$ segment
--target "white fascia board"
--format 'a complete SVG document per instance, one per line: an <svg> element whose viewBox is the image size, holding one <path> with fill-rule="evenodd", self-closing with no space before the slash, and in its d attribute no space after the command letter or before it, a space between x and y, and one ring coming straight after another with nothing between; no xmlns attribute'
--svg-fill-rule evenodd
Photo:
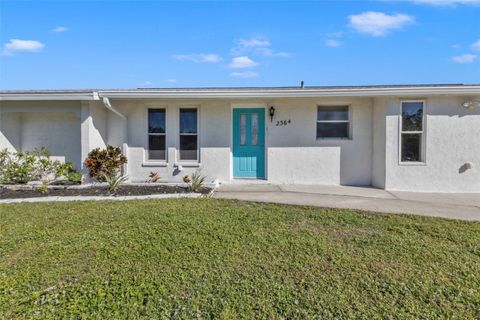
<svg viewBox="0 0 480 320"><path fill-rule="evenodd" d="M68 101L66 100L75 101L88 101L99 100L98 93L94 92L87 92L83 93L4 93L0 94L0 101L14 101L18 100L22 101L45 100L59 100Z"/></svg>
<svg viewBox="0 0 480 320"><path fill-rule="evenodd" d="M271 98L302 97L325 97L360 96L366 97L379 96L407 96L430 95L476 95L480 94L480 86L460 86L450 87L447 86L443 87L418 87L384 88L375 88L315 89L281 90L270 89L266 90L186 90L180 90L173 92L170 90L153 90L137 91L133 90L113 91L99 91L100 97L119 98Z"/></svg>
<svg viewBox="0 0 480 320"><path fill-rule="evenodd" d="M58 92L36 93L20 92L4 93L0 93L0 101L13 101L18 100L22 101L35 100L69 100L88 101L99 100L104 97L111 98L140 98L195 98L199 99L218 98L274 98L317 97L353 97L398 96L402 97L432 95L467 95L476 96L480 95L480 86L423 86L399 87L332 88L274 89L235 89L231 90L225 89L189 90L164 90L160 89L142 90L104 90L88 92Z"/></svg>

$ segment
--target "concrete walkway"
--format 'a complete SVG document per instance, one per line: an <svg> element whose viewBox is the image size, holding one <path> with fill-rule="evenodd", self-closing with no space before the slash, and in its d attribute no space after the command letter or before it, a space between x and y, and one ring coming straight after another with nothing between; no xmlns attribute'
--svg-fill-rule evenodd
<svg viewBox="0 0 480 320"><path fill-rule="evenodd" d="M142 200L161 199L184 198L198 198L206 196L200 193L178 193L176 194L156 194L148 195L126 196L50 196L40 197L24 198L2 199L0 200L0 204L25 203L54 202L60 202L83 201L119 201Z"/></svg>
<svg viewBox="0 0 480 320"><path fill-rule="evenodd" d="M214 197L221 198L288 204L317 206L321 207L359 209L376 212L395 213L403 213L475 221L480 221L480 194L429 193L393 192L367 187L327 186L293 185L275 185L264 183L257 183L251 184L247 183L239 184L224 184L218 188Z"/></svg>

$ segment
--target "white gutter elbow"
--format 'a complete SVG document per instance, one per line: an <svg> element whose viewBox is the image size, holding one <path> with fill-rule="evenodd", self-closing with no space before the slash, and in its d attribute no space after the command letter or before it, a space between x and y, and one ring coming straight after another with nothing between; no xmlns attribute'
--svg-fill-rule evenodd
<svg viewBox="0 0 480 320"><path fill-rule="evenodd" d="M121 113L112 106L108 98L109 97L103 97L102 100L106 108L123 119L126 120L126 116Z"/></svg>

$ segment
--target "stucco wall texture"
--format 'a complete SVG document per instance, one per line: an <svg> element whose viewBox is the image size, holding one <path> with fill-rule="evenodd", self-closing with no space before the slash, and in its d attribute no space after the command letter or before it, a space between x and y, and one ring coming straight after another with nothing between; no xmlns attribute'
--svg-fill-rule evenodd
<svg viewBox="0 0 480 320"><path fill-rule="evenodd" d="M465 99L453 97L429 97L425 99L426 105L425 130L425 160L423 164L399 164L399 99L387 99L385 104L386 112L386 156L385 161L386 167L385 188L391 190L422 191L440 192L444 191L457 192L480 192L480 109L466 109L461 106ZM464 170L467 163L471 165L471 169Z"/></svg>
<svg viewBox="0 0 480 320"><path fill-rule="evenodd" d="M265 153L266 157L266 180L273 183L348 185L370 185L391 190L446 192L480 192L480 109L466 109L462 107L465 97L444 96L418 97L425 102L425 161L420 164L402 164L399 160L400 141L399 122L401 97L367 98L295 98L273 99L155 99L133 100L111 99L112 105L125 116L125 120L107 109L100 101L27 101L3 102L0 106L0 148L8 148L12 150L24 150L42 146L48 146L59 159L74 162L78 168L83 170L82 161L91 149L109 144L121 146L128 158L128 164L125 169L131 181L145 181L150 171L157 171L164 181L181 181L183 176L199 169L211 180L232 181L232 108L261 107L266 109ZM349 105L350 139L316 139L317 106ZM199 119L199 161L183 161L178 160L179 140L179 111L180 107L197 107ZM148 108L166 108L166 129L167 161L148 161L147 156L148 143L147 126ZM268 114L269 107L273 105L276 111L272 122ZM278 120L291 120L287 125L277 126ZM180 163L183 170L177 170Z"/></svg>
<svg viewBox="0 0 480 320"><path fill-rule="evenodd" d="M71 162L75 164L77 169L80 169L81 158L80 155L81 146L80 123L80 107L79 103L73 102L36 102L31 101L27 102L2 102L0 106L0 149L6 148L12 151L25 151L44 146L48 148L52 153L52 158L65 162Z"/></svg>

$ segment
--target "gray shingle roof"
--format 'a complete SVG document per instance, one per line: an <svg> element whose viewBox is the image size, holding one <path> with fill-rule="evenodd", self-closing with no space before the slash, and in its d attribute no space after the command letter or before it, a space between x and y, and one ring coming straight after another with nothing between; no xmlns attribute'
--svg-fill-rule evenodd
<svg viewBox="0 0 480 320"><path fill-rule="evenodd" d="M104 92L117 92L121 91L138 92L149 92L153 91L172 92L186 92L190 91L201 92L208 92L212 91L219 92L225 91L226 92L235 91L244 92L261 90L262 91L286 91L303 89L306 90L329 90L368 89L411 88L426 88L430 87L434 88L443 87L453 87L476 86L480 87L480 84L471 84L453 83L451 84L413 84L391 85L371 85L349 86L305 86L302 88L298 86L259 87L201 87L171 88L156 88L150 87L146 88L123 88L103 89L99 88L93 89L71 89L23 90L1 90L0 94L66 94Z"/></svg>

